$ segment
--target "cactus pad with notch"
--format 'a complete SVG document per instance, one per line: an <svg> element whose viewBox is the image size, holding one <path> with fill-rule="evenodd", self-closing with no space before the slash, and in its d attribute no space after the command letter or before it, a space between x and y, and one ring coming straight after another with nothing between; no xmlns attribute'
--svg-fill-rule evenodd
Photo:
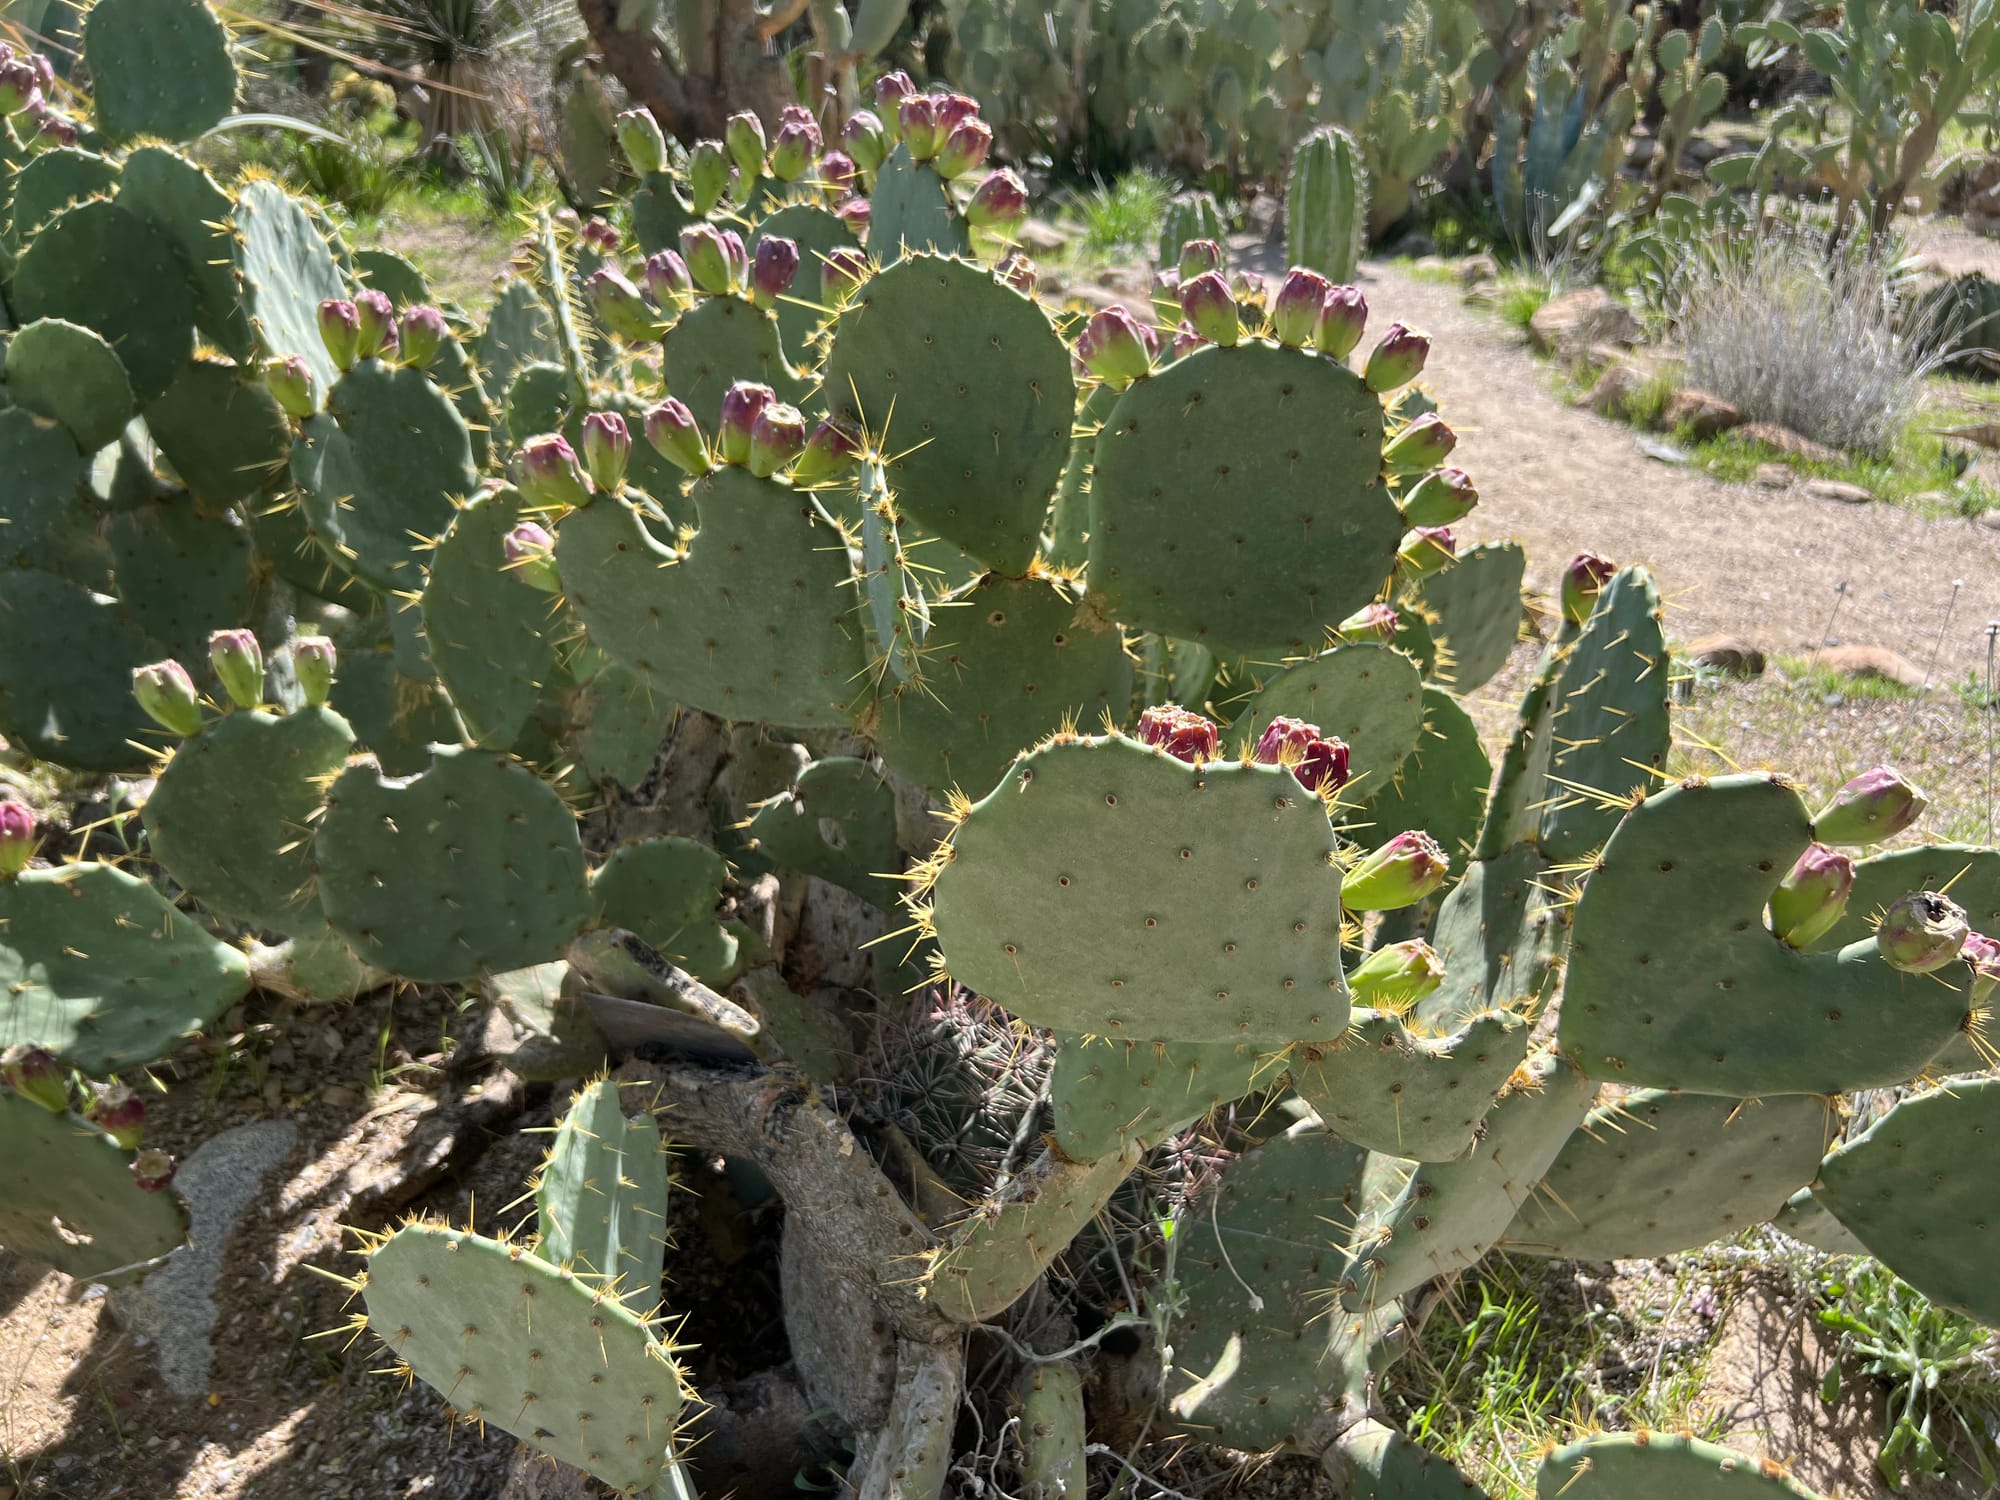
<svg viewBox="0 0 2000 1500"><path fill-rule="evenodd" d="M130 1170L132 1154L75 1113L55 1113L18 1094L0 1088L0 1138L8 1143L0 1158L0 1246L12 1254L45 1263L78 1280L116 1287L139 1277L182 1243L187 1231L186 1215L172 1191L146 1192L135 1185Z"/></svg>
<svg viewBox="0 0 2000 1500"><path fill-rule="evenodd" d="M653 1118L642 1110L628 1117L617 1081L599 1078L577 1093L562 1118L536 1184L540 1257L610 1285L632 1313L648 1317L659 1303L666 1237L665 1214L669 1190L667 1152Z"/></svg>

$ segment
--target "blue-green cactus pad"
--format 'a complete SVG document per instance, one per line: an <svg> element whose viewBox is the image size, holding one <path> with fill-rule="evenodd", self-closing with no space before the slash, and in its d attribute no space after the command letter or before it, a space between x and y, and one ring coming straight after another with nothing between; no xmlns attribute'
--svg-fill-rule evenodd
<svg viewBox="0 0 2000 1500"><path fill-rule="evenodd" d="M106 341L92 330L62 320L46 319L27 324L12 335L5 349L6 394L22 407L63 423L83 452L92 452L117 439L134 413L131 385L121 362Z"/></svg>
<svg viewBox="0 0 2000 1500"><path fill-rule="evenodd" d="M949 1316L967 1323L994 1320L1015 1304L1100 1212L1137 1163L1136 1150L1075 1164L1046 1154L952 1228L949 1241L926 1268L926 1296Z"/></svg>
<svg viewBox="0 0 2000 1500"><path fill-rule="evenodd" d="M1522 1015L1498 1010L1475 1017L1448 1034L1430 1035L1385 1012L1358 1008L1349 1031L1331 1046L1295 1047L1288 1061L1295 1090L1331 1130L1365 1148L1413 1160L1446 1161L1461 1155L1472 1142L1499 1090L1527 1057L1530 1027Z"/></svg>
<svg viewBox="0 0 2000 1500"><path fill-rule="evenodd" d="M1090 477L1097 439L1121 392L1099 381L1082 390L1074 422L1073 441L1049 516L1050 545L1047 556L1052 567L1080 571L1087 564L1090 517Z"/></svg>
<svg viewBox="0 0 2000 1500"><path fill-rule="evenodd" d="M107 527L120 598L136 624L199 674L211 631L243 624L251 615L256 594L256 559L250 533L231 512L205 513L184 494L113 515Z"/></svg>
<svg viewBox="0 0 2000 1500"><path fill-rule="evenodd" d="M1339 1450L1350 1466L1349 1481L1351 1500L1486 1500L1485 1492L1468 1480L1449 1460L1429 1452L1397 1430L1372 1419L1341 1435Z"/></svg>
<svg viewBox="0 0 2000 1500"><path fill-rule="evenodd" d="M1452 876L1461 877L1484 816L1491 769L1475 723L1450 693L1428 684L1423 688L1424 725L1415 747L1385 783L1363 783L1359 792L1368 799L1360 811L1343 814L1343 821L1358 842L1375 845L1405 829L1420 829L1431 834L1453 860Z"/></svg>
<svg viewBox="0 0 2000 1500"><path fill-rule="evenodd" d="M77 203L108 195L118 186L118 168L102 155L75 147L58 147L33 156L12 175L11 223L7 227L7 247L18 250L49 217Z"/></svg>
<svg viewBox="0 0 2000 1500"><path fill-rule="evenodd" d="M1290 666L1268 678L1243 707L1228 733L1231 744L1250 749L1274 717L1287 716L1318 725L1322 734L1343 740L1349 746L1351 779L1345 800L1372 797L1385 786L1409 753L1417 746L1424 721L1423 683L1415 662L1401 651L1387 645L1364 643L1338 646Z"/></svg>
<svg viewBox="0 0 2000 1500"><path fill-rule="evenodd" d="M354 728L359 742L374 754L386 776L416 775L430 764L430 745L462 743L469 737L426 662L410 662L408 672L399 661L398 643L386 612L350 622L335 637L339 655L339 670L329 702Z"/></svg>
<svg viewBox="0 0 2000 1500"><path fill-rule="evenodd" d="M680 196L673 176L666 171L645 174L630 201L630 217L632 232L642 254L649 256L667 249L678 249L680 231L700 219Z"/></svg>
<svg viewBox="0 0 2000 1500"><path fill-rule="evenodd" d="M1049 1093L1055 1122L1054 1143L1067 1158L1080 1161L1103 1156L1136 1141L1144 1149L1283 1073L1285 1057L1247 1045L1105 1041L1064 1033L1050 1074Z"/></svg>
<svg viewBox="0 0 2000 1500"><path fill-rule="evenodd" d="M160 232L173 247L194 295L196 324L201 332L232 358L244 362L254 353L255 341L238 282L235 251L230 234L233 201L199 166L166 147L142 146L127 155L121 165L116 203Z"/></svg>
<svg viewBox="0 0 2000 1500"><path fill-rule="evenodd" d="M201 359L188 363L172 386L146 409L147 427L160 450L195 497L209 507L224 507L255 496L285 477L293 439L289 421L260 378L237 366Z"/></svg>
<svg viewBox="0 0 2000 1500"><path fill-rule="evenodd" d="M811 379L787 362L775 314L736 296L709 297L677 319L661 340L667 389L689 406L705 429L712 431L724 393L736 382L747 381L769 385L781 401L800 404L811 390Z"/></svg>
<svg viewBox="0 0 2000 1500"><path fill-rule="evenodd" d="M117 1286L138 1278L185 1241L186 1214L172 1191L145 1192L132 1181L130 1153L77 1114L53 1112L20 1095L0 1089L0 1137L8 1146L0 1155L0 1246L12 1254L47 1264L81 1281Z"/></svg>
<svg viewBox="0 0 2000 1500"><path fill-rule="evenodd" d="M844 222L829 210L801 202L777 210L760 222L748 238L747 248L753 257L760 239L773 235L793 241L799 251L799 268L791 290L779 298L774 310L783 349L794 364L809 364L808 353L812 338L830 311L819 306L822 269L829 254L837 248L853 248L858 244Z"/></svg>
<svg viewBox="0 0 2000 1500"><path fill-rule="evenodd" d="M1765 1462L1693 1437L1641 1431L1634 1433L1604 1433L1556 1449L1544 1459L1537 1476L1535 1500L1820 1500L1814 1493Z"/></svg>
<svg viewBox="0 0 2000 1500"><path fill-rule="evenodd" d="M204 0L97 0L88 13L84 24L84 56L90 70L96 127L117 141L148 135L171 141L189 141L204 134L230 113L238 81L225 25Z"/></svg>
<svg viewBox="0 0 2000 1500"><path fill-rule="evenodd" d="M659 1304L666 1240L665 1214L669 1190L667 1154L658 1127L641 1106L628 1115L618 1083L599 1078L578 1093L560 1122L537 1184L539 1254L549 1262L611 1284L622 1302L636 1315L650 1316ZM644 1097L635 1091L635 1105Z"/></svg>
<svg viewBox="0 0 2000 1500"><path fill-rule="evenodd" d="M599 925L627 929L675 963L704 979L725 972L736 961L737 941L714 917L728 879L728 863L713 849L693 839L674 835L634 840L615 849L592 877L591 892Z"/></svg>
<svg viewBox="0 0 2000 1500"><path fill-rule="evenodd" d="M496 394L507 392L518 372L530 362L562 363L563 353L554 318L531 283L515 278L503 287L474 346L473 356L488 390Z"/></svg>
<svg viewBox="0 0 2000 1500"><path fill-rule="evenodd" d="M555 638L563 633L560 603L505 565L504 538L522 518L519 492L506 488L479 493L459 510L432 556L423 594L422 619L431 658L464 722L480 743L499 749L511 744L536 710L546 687L558 674Z"/></svg>
<svg viewBox="0 0 2000 1500"><path fill-rule="evenodd" d="M12 306L22 323L42 318L62 319L94 330L108 342L124 366L137 402L147 403L168 389L193 350L195 299L172 241L144 220L106 199L77 204L50 219L23 252L13 272Z"/></svg>
<svg viewBox="0 0 2000 1500"><path fill-rule="evenodd" d="M906 145L898 144L881 166L870 199L869 254L880 265L889 266L908 253L937 252L964 255L971 251L967 225L956 211L946 185L930 165L913 162Z"/></svg>
<svg viewBox="0 0 2000 1500"><path fill-rule="evenodd" d="M1812 1187L1808 1186L1795 1193L1771 1220L1772 1226L1785 1234L1830 1255L1865 1255L1869 1253L1866 1246L1833 1215L1820 1200Z"/></svg>
<svg viewBox="0 0 2000 1500"><path fill-rule="evenodd" d="M329 242L305 206L272 181L258 180L246 183L238 193L233 216L235 268L242 284L244 304L263 350L271 356L298 355L312 368L321 390L329 390L341 376L327 352L318 329L318 307L323 300L346 297L349 290L335 253L338 242Z"/></svg>
<svg viewBox="0 0 2000 1500"><path fill-rule="evenodd" d="M78 491L84 476L84 462L68 429L52 419L40 417L20 405L0 409L0 469L9 479L0 489L0 561L12 566L61 568L70 551L67 540L87 519Z"/></svg>
<svg viewBox="0 0 2000 1500"><path fill-rule="evenodd" d="M83 770L131 772L147 764L146 744L159 744L161 734L133 700L131 688L132 669L164 658L167 650L141 628L125 605L108 601L57 575L33 569L0 570L0 727L14 744L45 760Z"/></svg>
<svg viewBox="0 0 2000 1500"><path fill-rule="evenodd" d="M354 251L353 260L358 279L368 287L381 292L399 309L415 304L429 304L433 301L428 283L420 270L407 258L393 251L380 248L365 248Z"/></svg>
<svg viewBox="0 0 2000 1500"><path fill-rule="evenodd" d="M1856 862L1854 883L1844 915L1826 935L1808 947L1813 953L1834 950L1873 936L1883 912L1899 897L1917 891L1945 891L1964 909L1971 930L1988 935L2000 935L2000 851L1967 844L1940 844L1890 850Z"/></svg>
<svg viewBox="0 0 2000 1500"><path fill-rule="evenodd" d="M575 752L591 777L635 788L646 776L675 713L674 705L642 678L600 656L601 665L582 680L573 703L572 714Z"/></svg>
<svg viewBox="0 0 2000 1500"><path fill-rule="evenodd" d="M1423 580L1414 591L1424 608L1436 618L1429 628L1444 652L1447 664L1437 675L1454 691L1463 695L1478 691L1504 666L1518 638L1522 612L1521 591L1526 562L1525 552L1516 542L1483 543L1460 552L1454 562Z"/></svg>
<svg viewBox="0 0 2000 1500"><path fill-rule="evenodd" d="M772 861L841 885L886 910L894 910L905 885L896 878L902 864L895 833L895 795L880 771L864 760L834 756L805 767L789 791L758 806L749 824L752 846Z"/></svg>

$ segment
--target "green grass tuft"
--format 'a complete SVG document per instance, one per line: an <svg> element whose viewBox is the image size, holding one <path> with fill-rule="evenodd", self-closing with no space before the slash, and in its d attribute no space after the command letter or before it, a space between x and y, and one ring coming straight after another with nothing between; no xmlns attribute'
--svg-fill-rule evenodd
<svg viewBox="0 0 2000 1500"><path fill-rule="evenodd" d="M1156 245L1165 209L1175 190L1175 180L1158 171L1143 169L1125 173L1110 185L1101 184L1075 198L1075 212L1084 227L1079 250L1088 258L1109 259L1138 251L1150 262Z"/></svg>

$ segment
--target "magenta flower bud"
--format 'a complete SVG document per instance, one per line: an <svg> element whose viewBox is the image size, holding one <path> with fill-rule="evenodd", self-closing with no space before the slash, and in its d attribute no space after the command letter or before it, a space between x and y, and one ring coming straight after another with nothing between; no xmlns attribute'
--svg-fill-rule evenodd
<svg viewBox="0 0 2000 1500"><path fill-rule="evenodd" d="M643 423L643 432L648 442L660 455L692 477L709 473L711 465L703 435L695 418L687 406L676 398L670 397L647 411Z"/></svg>
<svg viewBox="0 0 2000 1500"><path fill-rule="evenodd" d="M293 354L266 360L262 367L265 385L287 416L302 420L315 414L319 408L318 382L310 364L300 355Z"/></svg>
<svg viewBox="0 0 2000 1500"><path fill-rule="evenodd" d="M881 117L872 111L863 109L856 112L845 121L841 130L841 143L860 171L871 175L877 171L894 145Z"/></svg>
<svg viewBox="0 0 2000 1500"><path fill-rule="evenodd" d="M550 433L532 437L513 457L514 482L532 506L538 509L565 510L587 504L594 493L592 483L566 439L559 434Z"/></svg>
<svg viewBox="0 0 2000 1500"><path fill-rule="evenodd" d="M1617 566L1611 560L1593 552L1585 551L1576 555L1564 570L1561 585L1561 606L1565 620L1574 625L1581 625L1587 621L1593 611L1598 596L1616 574Z"/></svg>
<svg viewBox="0 0 2000 1500"><path fill-rule="evenodd" d="M1928 804L1928 798L1891 766L1876 766L1848 781L1814 819L1814 836L1821 842L1839 845L1860 845L1887 839L1913 825Z"/></svg>
<svg viewBox="0 0 2000 1500"><path fill-rule="evenodd" d="M680 233L681 256L695 286L709 295L723 295L734 289L737 284L732 278L732 262L725 238L737 238L733 232L720 231L706 222L686 226Z"/></svg>
<svg viewBox="0 0 2000 1500"><path fill-rule="evenodd" d="M1960 956L1970 932L1965 912L1957 904L1939 892L1921 891L1905 894L1890 905L1877 928L1877 945L1885 961L1893 968L1906 973L1930 973Z"/></svg>
<svg viewBox="0 0 2000 1500"><path fill-rule="evenodd" d="M899 121L901 103L916 93L915 85L906 72L894 70L881 76L874 85L873 96L875 107L883 120Z"/></svg>
<svg viewBox="0 0 2000 1500"><path fill-rule="evenodd" d="M363 360L395 352L398 340L398 329L393 305L385 294L372 288L357 293L353 300L358 322L357 356Z"/></svg>
<svg viewBox="0 0 2000 1500"><path fill-rule="evenodd" d="M794 484L802 487L826 483L845 473L858 455L859 444L854 434L843 426L831 420L822 420L815 426L790 474Z"/></svg>
<svg viewBox="0 0 2000 1500"><path fill-rule="evenodd" d="M696 141L689 154L688 177L691 205L696 215L705 218L714 211L728 190L733 169L727 151L722 142L710 138Z"/></svg>
<svg viewBox="0 0 2000 1500"><path fill-rule="evenodd" d="M630 342L647 342L658 339L664 332L664 322L635 286L617 270L605 265L592 273L583 281L583 289L593 315L601 328L616 338Z"/></svg>
<svg viewBox="0 0 2000 1500"><path fill-rule="evenodd" d="M35 69L25 60L10 58L0 64L0 115L14 116L23 113L42 102L41 84Z"/></svg>
<svg viewBox="0 0 2000 1500"><path fill-rule="evenodd" d="M1145 709L1140 716L1138 737L1142 743L1164 749L1172 757L1193 764L1217 759L1219 743L1219 728L1206 717L1175 704L1165 704Z"/></svg>
<svg viewBox="0 0 2000 1500"><path fill-rule="evenodd" d="M785 182L793 182L805 177L812 168L822 146L822 137L819 129L809 116L803 120L793 119L781 124L772 146L771 169L774 176Z"/></svg>
<svg viewBox="0 0 2000 1500"><path fill-rule="evenodd" d="M767 235L757 243L751 275L752 298L759 307L772 307L791 287L799 269L800 257L796 242L779 236Z"/></svg>
<svg viewBox="0 0 2000 1500"><path fill-rule="evenodd" d="M646 261L643 272L646 289L661 309L683 310L692 304L694 293L693 283L686 264L680 255L671 249L657 252Z"/></svg>
<svg viewBox="0 0 2000 1500"><path fill-rule="evenodd" d="M1401 627L1400 616L1391 605L1379 601L1365 606L1344 620L1336 627L1338 633L1346 640L1359 640L1371 637L1386 643L1394 640Z"/></svg>
<svg viewBox="0 0 2000 1500"><path fill-rule="evenodd" d="M1021 250L1011 250L1001 261L994 271L998 279L1025 295L1033 297L1037 290L1037 270L1033 261Z"/></svg>
<svg viewBox="0 0 2000 1500"><path fill-rule="evenodd" d="M1190 326L1184 322L1177 325L1171 349L1173 359L1179 360L1208 343Z"/></svg>
<svg viewBox="0 0 2000 1500"><path fill-rule="evenodd" d="M851 197L835 208L836 215L847 228L857 239L866 240L872 220L872 212L870 200L864 197Z"/></svg>
<svg viewBox="0 0 2000 1500"><path fill-rule="evenodd" d="M328 299L321 302L318 314L318 324L324 346L336 368L345 371L356 362L360 340L360 316L354 302L343 299Z"/></svg>
<svg viewBox="0 0 2000 1500"><path fill-rule="evenodd" d="M753 476L768 479L789 464L803 452L807 441L806 425L802 414L789 404L771 401L759 411L752 425L750 446L746 465Z"/></svg>
<svg viewBox="0 0 2000 1500"><path fill-rule="evenodd" d="M151 1193L163 1191L172 1183L176 1170L176 1163L170 1155L155 1148L146 1148L138 1151L130 1164L129 1169L134 1185L141 1191Z"/></svg>
<svg viewBox="0 0 2000 1500"><path fill-rule="evenodd" d="M927 161L935 156L943 142L943 131L939 123L937 106L938 96L930 94L914 94L900 102L898 114L904 140L914 161Z"/></svg>
<svg viewBox="0 0 2000 1500"><path fill-rule="evenodd" d="M1227 347L1237 343L1240 333L1240 316L1237 302L1221 272L1207 271L1183 282L1180 288L1179 301L1185 320L1203 340Z"/></svg>
<svg viewBox="0 0 2000 1500"><path fill-rule="evenodd" d="M631 440L625 419L616 412L594 411L584 418L580 434L581 456L586 471L597 490L616 494L622 488L631 449Z"/></svg>
<svg viewBox="0 0 2000 1500"><path fill-rule="evenodd" d="M826 253L821 265L821 300L828 308L838 308L869 276L869 263L865 252L855 247L841 245Z"/></svg>
<svg viewBox="0 0 2000 1500"><path fill-rule="evenodd" d="M650 110L640 107L622 112L616 116L615 129L621 150L635 173L645 176L662 171L666 165L667 149L664 134Z"/></svg>
<svg viewBox="0 0 2000 1500"><path fill-rule="evenodd" d="M1025 184L1013 170L1002 168L989 173L975 189L966 207L966 219L973 227L1010 235L1017 230L1028 214L1028 199Z"/></svg>
<svg viewBox="0 0 2000 1500"><path fill-rule="evenodd" d="M780 126L789 123L813 123L815 118L813 112L806 106L796 103L787 103L780 108L779 122Z"/></svg>
<svg viewBox="0 0 2000 1500"><path fill-rule="evenodd" d="M1311 269L1295 267L1289 271L1274 301L1271 315L1272 331L1279 343L1289 348L1304 348L1315 337L1326 297L1332 289L1326 277Z"/></svg>
<svg viewBox="0 0 2000 1500"><path fill-rule="evenodd" d="M1364 381L1371 391L1383 393L1399 388L1415 378L1424 368L1430 345L1428 336L1410 329L1400 323L1393 323L1370 354L1365 368Z"/></svg>
<svg viewBox="0 0 2000 1500"><path fill-rule="evenodd" d="M336 674L337 654L333 641L323 636L303 636L294 642L292 650L293 674L306 704L311 707L322 707L328 700Z"/></svg>
<svg viewBox="0 0 2000 1500"><path fill-rule="evenodd" d="M80 139L80 132L76 124L68 118L53 111L46 111L33 117L36 121L36 131L31 144L34 148L75 147Z"/></svg>
<svg viewBox="0 0 2000 1500"><path fill-rule="evenodd" d="M262 704L265 681L265 662L261 646L254 632L241 628L217 630L209 636L208 651L211 666L233 705L243 708L253 708Z"/></svg>
<svg viewBox="0 0 2000 1500"><path fill-rule="evenodd" d="M560 594L562 586L554 555L555 539L545 528L533 521L522 521L510 530L503 539L503 553L506 568L537 590L551 594Z"/></svg>
<svg viewBox="0 0 2000 1500"><path fill-rule="evenodd" d="M399 345L403 364L419 370L427 369L434 361L449 335L449 327L441 311L430 305L414 305L404 310L399 319Z"/></svg>
<svg viewBox="0 0 2000 1500"><path fill-rule="evenodd" d="M1400 909L1417 903L1440 889L1449 872L1450 861L1429 833L1413 830L1399 834L1354 865L1343 878L1341 901L1350 911L1382 911Z"/></svg>
<svg viewBox="0 0 2000 1500"><path fill-rule="evenodd" d="M1402 506L1405 523L1410 526L1441 526L1454 524L1465 517L1477 504L1479 494L1464 470L1456 468L1443 468L1425 476L1403 494Z"/></svg>
<svg viewBox="0 0 2000 1500"><path fill-rule="evenodd" d="M1151 364L1141 325L1122 305L1099 310L1092 316L1078 340L1077 353L1087 369L1114 388L1122 388L1147 374Z"/></svg>
<svg viewBox="0 0 2000 1500"><path fill-rule="evenodd" d="M1222 272L1226 270L1226 257L1220 243L1209 239L1196 239L1183 242L1177 264L1178 283L1183 284L1207 272Z"/></svg>
<svg viewBox="0 0 2000 1500"><path fill-rule="evenodd" d="M723 463L745 464L749 462L756 419L761 412L777 398L769 386L739 380L726 391L722 401L718 438L718 447Z"/></svg>
<svg viewBox="0 0 2000 1500"><path fill-rule="evenodd" d="M1291 769L1295 778L1309 791L1337 791L1349 777L1349 747L1338 738L1323 737L1317 725L1279 715L1265 729L1253 751L1253 761L1262 764L1284 765Z"/></svg>
<svg viewBox="0 0 2000 1500"><path fill-rule="evenodd" d="M133 670L133 690L140 707L160 725L176 735L194 735L202 726L202 705L191 678L178 660L169 659Z"/></svg>
<svg viewBox="0 0 2000 1500"><path fill-rule="evenodd" d="M1455 537L1449 527L1413 528L1406 533L1398 549L1399 574L1406 580L1417 580L1433 574L1449 564L1455 557Z"/></svg>
<svg viewBox="0 0 2000 1500"><path fill-rule="evenodd" d="M1423 939L1412 939L1377 948L1345 976L1354 1005L1399 1015L1438 988L1445 976L1445 968L1437 952Z"/></svg>
<svg viewBox="0 0 2000 1500"><path fill-rule="evenodd" d="M1969 933L1959 956L1972 970L1972 980L1969 992L1970 1007L1984 1010L2000 985L2000 941L1977 933Z"/></svg>
<svg viewBox="0 0 2000 1500"><path fill-rule="evenodd" d="M1383 459L1390 474L1407 474L1438 467L1456 446L1456 436L1435 412L1425 412L1407 425L1385 446Z"/></svg>
<svg viewBox="0 0 2000 1500"><path fill-rule="evenodd" d="M581 234L582 241L603 256L609 257L617 253L621 240L616 229L601 217L594 216L583 223Z"/></svg>
<svg viewBox="0 0 2000 1500"><path fill-rule="evenodd" d="M1330 289L1324 301L1314 343L1321 352L1337 360L1344 360L1360 340L1365 330L1368 310L1364 294L1355 286L1335 286Z"/></svg>
<svg viewBox="0 0 2000 1500"><path fill-rule="evenodd" d="M1794 948L1805 948L1829 932L1845 913L1855 880L1854 859L1821 843L1810 844L1769 899L1772 929L1779 939Z"/></svg>
<svg viewBox="0 0 2000 1500"><path fill-rule="evenodd" d="M36 821L32 809L18 800L0 800L0 878L11 877L24 868L32 857L36 847Z"/></svg>
<svg viewBox="0 0 2000 1500"><path fill-rule="evenodd" d="M130 1087L122 1084L109 1084L101 1087L92 1093L85 1106L84 1117L117 1142L124 1150L137 1149L143 1134L146 1110L143 1101Z"/></svg>
<svg viewBox="0 0 2000 1500"><path fill-rule="evenodd" d="M67 1112L70 1103L68 1073L49 1052L39 1047L18 1042L0 1052L0 1079L12 1090L53 1113Z"/></svg>
<svg viewBox="0 0 2000 1500"><path fill-rule="evenodd" d="M935 166L940 176L949 181L965 176L983 166L991 149L993 137L991 127L977 118L969 118L952 127L940 146L935 159Z"/></svg>
<svg viewBox="0 0 2000 1500"><path fill-rule="evenodd" d="M825 189L836 197L845 197L855 189L859 170L853 158L842 150L829 151L821 157L818 167L818 180Z"/></svg>
<svg viewBox="0 0 2000 1500"><path fill-rule="evenodd" d="M978 101L962 93L953 92L933 96L936 101L935 107L941 132L947 135L960 124L977 118L979 111Z"/></svg>
<svg viewBox="0 0 2000 1500"><path fill-rule="evenodd" d="M767 139L761 121L754 112L745 111L730 115L725 124L724 142L729 155L740 175L745 194L764 170L767 147Z"/></svg>

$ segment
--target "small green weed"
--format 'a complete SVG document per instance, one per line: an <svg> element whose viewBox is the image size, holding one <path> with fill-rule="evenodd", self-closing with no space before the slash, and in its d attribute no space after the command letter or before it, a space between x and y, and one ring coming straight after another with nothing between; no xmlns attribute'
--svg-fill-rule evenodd
<svg viewBox="0 0 2000 1500"><path fill-rule="evenodd" d="M1151 256L1167 204L1176 188L1173 180L1162 173L1148 169L1125 173L1109 186L1102 184L1075 197L1075 210L1083 225L1081 249L1087 258L1110 259L1136 250Z"/></svg>

